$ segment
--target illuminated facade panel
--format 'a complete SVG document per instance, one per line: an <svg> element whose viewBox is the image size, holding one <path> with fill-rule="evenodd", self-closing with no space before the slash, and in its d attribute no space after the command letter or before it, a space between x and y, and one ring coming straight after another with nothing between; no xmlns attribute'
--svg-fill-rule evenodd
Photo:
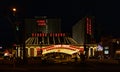
<svg viewBox="0 0 120 72"><path fill-rule="evenodd" d="M26 38L26 39L31 36L31 33L60 33L61 31L61 19L59 18L42 18L41 17L37 18L29 19L30 18L25 19L25 32L26 36L25 34Z"/></svg>
<svg viewBox="0 0 120 72"><path fill-rule="evenodd" d="M94 25L93 17L85 17L80 20L73 26L72 31L72 35L74 40L75 40L80 44L84 44L85 43L89 44L94 42L94 30L93 32L94 28L93 24Z"/></svg>

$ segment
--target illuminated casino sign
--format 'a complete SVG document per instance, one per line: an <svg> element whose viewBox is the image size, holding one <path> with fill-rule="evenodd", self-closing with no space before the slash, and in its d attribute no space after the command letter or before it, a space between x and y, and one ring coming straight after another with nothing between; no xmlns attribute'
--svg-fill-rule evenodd
<svg viewBox="0 0 120 72"><path fill-rule="evenodd" d="M69 46L71 45L54 45L54 46L47 48L46 47L46 51L48 51L54 49L67 49L71 50L76 51L76 49L71 47Z"/></svg>
<svg viewBox="0 0 120 72"><path fill-rule="evenodd" d="M87 31L86 29L87 33L87 34L91 35L92 33L92 28L91 19L90 18L86 18L86 23L87 23L86 27Z"/></svg>
<svg viewBox="0 0 120 72"><path fill-rule="evenodd" d="M83 52L84 50L84 48L83 47L79 47L71 45L51 45L53 46L48 46L44 48L42 48L43 52L43 54L46 54L52 52L61 52L69 54L72 54L78 52Z"/></svg>
<svg viewBox="0 0 120 72"><path fill-rule="evenodd" d="M38 26L45 26L46 24L46 20L39 20L35 21L38 23Z"/></svg>
<svg viewBox="0 0 120 72"><path fill-rule="evenodd" d="M50 34L44 33L32 33L32 37L40 37L51 36L49 37L56 36L54 37L66 36L66 34L64 33L48 33Z"/></svg>

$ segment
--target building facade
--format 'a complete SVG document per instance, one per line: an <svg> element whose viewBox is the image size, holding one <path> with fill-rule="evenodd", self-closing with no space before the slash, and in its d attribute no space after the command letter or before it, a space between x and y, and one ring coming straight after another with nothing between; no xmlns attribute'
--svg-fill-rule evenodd
<svg viewBox="0 0 120 72"><path fill-rule="evenodd" d="M26 39L31 36L32 33L60 33L61 31L61 19L59 18L49 18L46 16L37 16L39 17L36 16L35 18L31 19L27 18L29 19L25 19L25 32L26 36L25 34L26 38Z"/></svg>
<svg viewBox="0 0 120 72"><path fill-rule="evenodd" d="M80 20L74 25L72 29L72 33L73 39L74 39L80 44L85 44L83 43L89 44L93 43L95 38L94 37L94 17L90 17L92 16L88 17L85 17Z"/></svg>
<svg viewBox="0 0 120 72"><path fill-rule="evenodd" d="M84 48L83 45L77 45L78 43L72 38L68 36L66 35L68 34L62 33L61 32L61 19L59 18L48 18L45 16L41 16L43 17L36 17L33 19L25 19L25 37L26 35L25 44L25 50L24 50L20 47L19 46L15 49L17 49L16 53L16 57L21 57L21 59L24 55L25 53L26 57L40 57L41 55L45 55L49 53L62 53L67 54L73 56L77 55L78 52L82 53L84 52Z"/></svg>
<svg viewBox="0 0 120 72"><path fill-rule="evenodd" d="M119 41L120 43L120 38L116 38L111 36L103 36L105 37L101 37L101 44L103 47L103 48L102 52L103 58L107 58L108 60L108 58L115 59L120 59L120 45Z"/></svg>
<svg viewBox="0 0 120 72"><path fill-rule="evenodd" d="M78 53L84 53L84 46L82 45L78 45L78 43L70 37L66 36L65 33L47 33L49 34L43 33L35 33L31 35L32 36L28 38L25 43L26 57L41 57L41 55L44 56L47 54L51 55L49 54L54 53L61 53L65 54L70 55L70 58L77 56ZM23 53L21 52L23 52L20 47L17 47L16 56L17 57L23 58L21 57L23 57ZM66 57L65 55L64 57Z"/></svg>
<svg viewBox="0 0 120 72"><path fill-rule="evenodd" d="M86 17L88 16L85 17L80 20L73 26L72 31L72 35L73 39L79 43L79 44L83 44L84 46L87 58L91 57L95 55L95 51L97 50L96 47L97 49L97 44L95 43L95 39L94 34L95 36L94 31L94 18L95 17L91 16Z"/></svg>

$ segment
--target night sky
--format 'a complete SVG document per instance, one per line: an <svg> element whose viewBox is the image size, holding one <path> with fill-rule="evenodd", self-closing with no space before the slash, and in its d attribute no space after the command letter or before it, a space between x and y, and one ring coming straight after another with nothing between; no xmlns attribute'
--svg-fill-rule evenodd
<svg viewBox="0 0 120 72"><path fill-rule="evenodd" d="M11 15L11 12L9 12L10 8L15 7L16 7L18 11L17 10L17 15L20 17L28 17L30 18L36 16L42 16L57 17L55 16L63 18L62 19L62 31L65 32L71 32L71 29L74 24L79 20L85 16L95 16L96 28L99 33L97 33L98 36L107 35L113 35L119 37L120 37L119 26L120 28L119 19L120 14L119 7L119 2L111 0L112 1L98 0L100 1L96 0L65 0L67 1L63 0L0 0L1 1L0 4L1 11L0 12L0 31L1 35L0 38L0 42L8 42L8 43L12 41L11 39L13 38L10 38L14 36L12 36L11 25L8 23L10 23L6 17L6 15Z"/></svg>
<svg viewBox="0 0 120 72"><path fill-rule="evenodd" d="M120 5L118 1L116 0L112 0L108 1L97 1L96 12L97 10L96 15L97 25L101 25L103 27L101 28L102 34L108 35L112 35L118 37L120 37L120 33L119 29L120 25L119 23L120 11L119 9Z"/></svg>

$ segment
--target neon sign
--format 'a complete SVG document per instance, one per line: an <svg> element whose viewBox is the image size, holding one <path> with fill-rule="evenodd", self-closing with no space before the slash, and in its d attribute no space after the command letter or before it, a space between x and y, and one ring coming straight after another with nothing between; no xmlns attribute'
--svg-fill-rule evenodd
<svg viewBox="0 0 120 72"><path fill-rule="evenodd" d="M84 48L79 48L75 46L67 45L51 45L53 46L49 46L45 48L42 49L47 51L51 50L56 49L67 49L75 51L77 50L80 51L84 51Z"/></svg>
<svg viewBox="0 0 120 72"><path fill-rule="evenodd" d="M46 21L44 20L38 20L36 21L38 24L38 26L45 26L46 25Z"/></svg>
<svg viewBox="0 0 120 72"><path fill-rule="evenodd" d="M44 33L32 33L32 37L43 37L48 36L53 37L51 36L60 37L66 36L65 33L52 33L48 34Z"/></svg>
<svg viewBox="0 0 120 72"><path fill-rule="evenodd" d="M91 35L92 34L92 30L91 19L90 18L86 18L87 26L86 24L87 31L86 29L87 33L87 34Z"/></svg>

